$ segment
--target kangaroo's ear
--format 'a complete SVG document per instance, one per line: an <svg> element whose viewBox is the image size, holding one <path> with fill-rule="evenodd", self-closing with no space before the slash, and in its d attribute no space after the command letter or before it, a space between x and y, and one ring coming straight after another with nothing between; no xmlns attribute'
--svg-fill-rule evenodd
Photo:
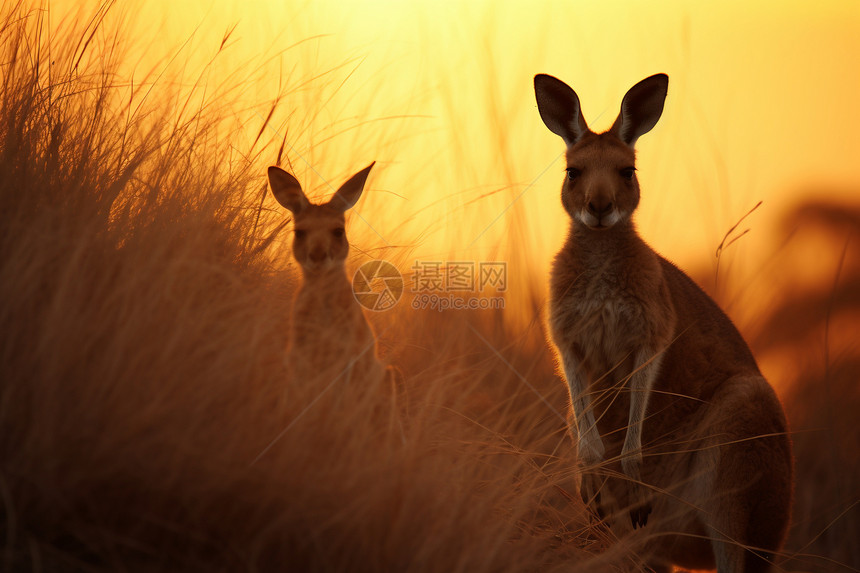
<svg viewBox="0 0 860 573"><path fill-rule="evenodd" d="M568 146L574 146L589 129L582 115L579 99L576 93L565 83L552 76L544 74L537 74L534 79L535 94L540 115L543 121L550 131L562 137Z"/></svg>
<svg viewBox="0 0 860 573"><path fill-rule="evenodd" d="M298 214L310 204L303 192L300 184L295 177L277 166L270 166L268 169L268 180L274 196L281 205L291 211L294 215Z"/></svg>
<svg viewBox="0 0 860 573"><path fill-rule="evenodd" d="M336 193L328 203L328 205L338 210L345 211L354 206L360 197L371 169L375 165L375 161L367 167L354 175L338 189Z"/></svg>
<svg viewBox="0 0 860 573"><path fill-rule="evenodd" d="M620 113L610 131L625 143L632 148L640 136L648 132L654 127L661 116L663 109L668 87L668 76L664 74L657 74L643 80L635 85L628 91L623 100Z"/></svg>

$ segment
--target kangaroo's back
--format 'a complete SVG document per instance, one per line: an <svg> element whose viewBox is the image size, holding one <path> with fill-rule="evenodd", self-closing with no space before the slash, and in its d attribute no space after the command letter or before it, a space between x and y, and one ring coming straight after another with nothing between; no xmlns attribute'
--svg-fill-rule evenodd
<svg viewBox="0 0 860 573"><path fill-rule="evenodd" d="M672 345L679 358L665 364L660 376L661 385L669 388L680 385L687 387L698 379L702 388L696 393L701 397L711 396L717 387L733 376L761 375L756 362L744 339L728 316L719 307L693 280L670 261L660 257L664 280L670 293L676 316L676 335ZM732 360L725 360L728 355Z"/></svg>
<svg viewBox="0 0 860 573"><path fill-rule="evenodd" d="M653 571L670 571L673 564L696 569L717 567L720 573L768 570L787 529L792 486L792 462L785 418L776 395L760 373L752 354L730 319L686 274L648 247L635 230L631 217L641 199L633 148L639 137L652 129L662 113L669 78L659 73L638 83L625 95L619 116L609 131L598 135L587 128L576 92L552 76L536 75L534 88L543 123L566 142L567 176L562 188L562 205L571 217L568 239L556 257L551 278L550 329L570 391L582 478L580 493L598 515L609 520L617 534L630 536L631 546L643 551Z"/></svg>

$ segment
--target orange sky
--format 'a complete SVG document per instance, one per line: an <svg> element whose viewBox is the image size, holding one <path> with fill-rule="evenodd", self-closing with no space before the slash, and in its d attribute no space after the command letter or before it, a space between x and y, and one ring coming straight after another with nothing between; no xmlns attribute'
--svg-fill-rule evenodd
<svg viewBox="0 0 860 573"><path fill-rule="evenodd" d="M277 140L287 130L290 156L300 181L320 194L331 192L313 171L337 184L375 159L378 163L349 230L352 243L396 260L503 258L512 268L512 296L530 276L545 279L549 261L563 239L567 220L559 204L563 143L542 125L534 103L531 79L538 72L554 74L575 87L592 128L608 128L627 88L656 71L669 73L671 88L659 126L639 141L639 174L644 196L637 219L642 234L657 250L686 267L713 265L713 253L727 229L761 199L765 204L747 220L752 231L728 251L724 263L740 278L754 272L772 247L770 230L778 216L802 198L824 194L857 197L860 190L860 105L856 58L860 50L860 3L842 2L696 2L344 1L150 0L118 5L114 15L126 17L137 38L132 59L139 69L165 69L190 81L201 75L214 85L240 81L249 139L259 130L269 100L285 87L289 93L273 119L270 135ZM206 69L227 29L237 26L223 53ZM78 1L53 0L55 22Z"/></svg>

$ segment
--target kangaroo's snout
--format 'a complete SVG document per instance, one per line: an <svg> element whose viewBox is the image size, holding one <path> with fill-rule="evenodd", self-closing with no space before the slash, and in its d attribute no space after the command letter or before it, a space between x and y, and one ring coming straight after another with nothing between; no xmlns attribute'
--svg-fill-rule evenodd
<svg viewBox="0 0 860 573"><path fill-rule="evenodd" d="M589 227L601 229L613 226L620 218L617 213L617 206L612 193L603 191L584 196L585 205L579 218Z"/></svg>
<svg viewBox="0 0 860 573"><path fill-rule="evenodd" d="M599 206L589 202L585 209L583 209L577 218L588 227L593 229L602 230L611 228L622 219L622 215L611 202Z"/></svg>
<svg viewBox="0 0 860 573"><path fill-rule="evenodd" d="M348 252L348 243L342 233L332 232L331 225L337 230L343 223L343 218L341 214L340 219L327 222L321 219L311 223L322 226L319 228L308 228L309 221L303 220L304 228L301 235L297 235L293 245L294 256L304 271L314 273L334 268L341 268Z"/></svg>
<svg viewBox="0 0 860 573"><path fill-rule="evenodd" d="M609 229L626 220L635 209L638 202L638 188L634 180L627 180L619 175L619 165L625 165L633 161L632 152L620 143L614 145L600 145L590 150L581 151L577 149L568 153L569 159L584 168L578 176L565 182L562 192L565 208L574 220L588 228L602 231ZM607 166L604 159L608 156L616 156Z"/></svg>
<svg viewBox="0 0 860 573"><path fill-rule="evenodd" d="M318 264L322 263L327 257L327 254L325 250L321 248L316 248L318 249L311 250L309 254L309 258L311 262Z"/></svg>
<svg viewBox="0 0 860 573"><path fill-rule="evenodd" d="M598 219L600 219L611 212L613 208L613 204L610 200L603 198L599 198L590 200L587 205L587 208L590 213Z"/></svg>

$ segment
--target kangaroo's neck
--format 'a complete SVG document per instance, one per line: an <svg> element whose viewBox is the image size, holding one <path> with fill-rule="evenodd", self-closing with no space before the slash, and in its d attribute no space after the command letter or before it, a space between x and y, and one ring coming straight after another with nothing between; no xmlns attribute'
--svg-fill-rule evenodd
<svg viewBox="0 0 860 573"><path fill-rule="evenodd" d="M344 286L349 287L349 282L346 273L345 266L339 265L322 271L309 271L302 268L303 285L314 286L318 286L328 284Z"/></svg>
<svg viewBox="0 0 860 573"><path fill-rule="evenodd" d="M373 332L355 296L350 282L343 267L319 273L303 272L303 281L296 294L293 309L290 337L290 351L291 359L298 370L317 375L322 372L339 375L347 366L363 369L359 376L379 376Z"/></svg>
<svg viewBox="0 0 860 573"><path fill-rule="evenodd" d="M357 307L352 288L344 267L341 266L321 272L308 272L303 270L303 280L297 294L296 304L299 310L321 312L326 310L342 312Z"/></svg>
<svg viewBox="0 0 860 573"><path fill-rule="evenodd" d="M631 220L614 225L611 229L599 230L592 229L576 221L571 221L571 226L564 250L587 268L603 267L614 260L620 264L628 264L633 260L641 258L643 251L651 251L638 234Z"/></svg>

